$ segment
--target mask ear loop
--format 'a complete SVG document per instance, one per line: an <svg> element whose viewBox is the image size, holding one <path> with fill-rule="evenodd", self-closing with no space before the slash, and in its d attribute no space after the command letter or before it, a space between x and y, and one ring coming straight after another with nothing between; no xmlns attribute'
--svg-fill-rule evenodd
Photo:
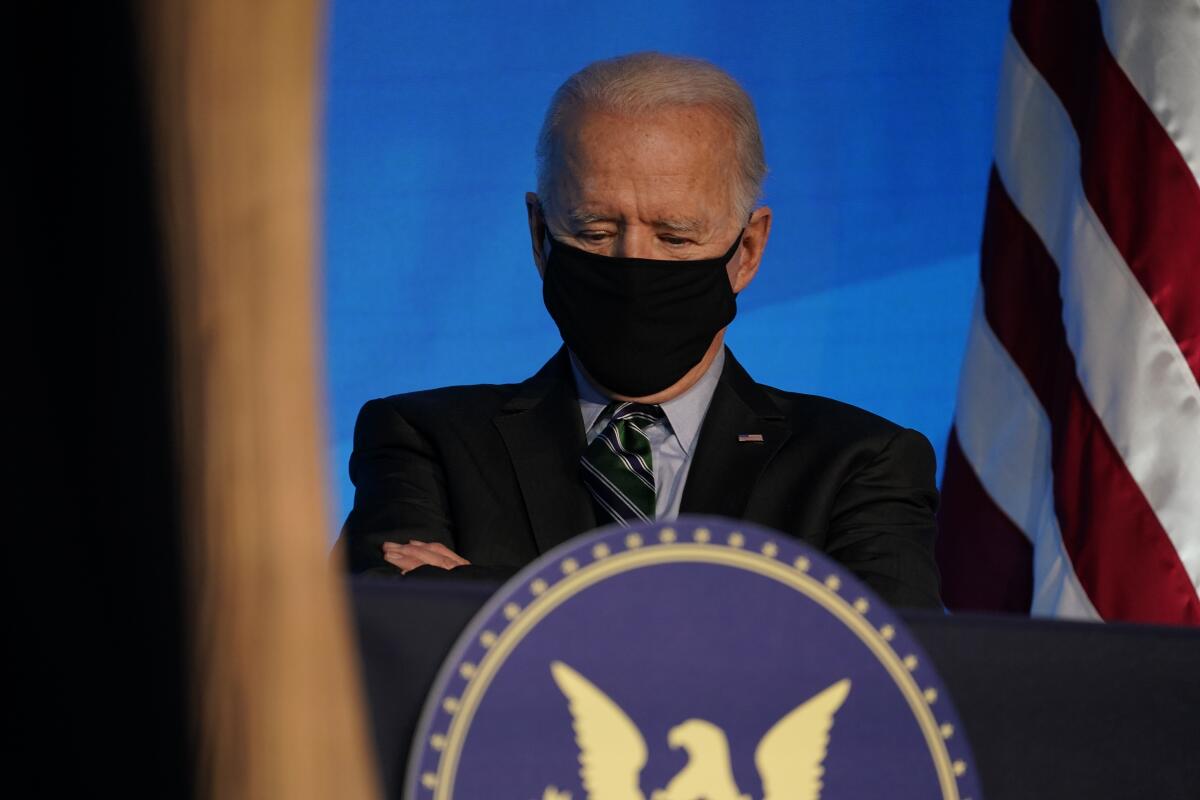
<svg viewBox="0 0 1200 800"><path fill-rule="evenodd" d="M741 229L741 230L733 243L721 259L722 263L726 265L731 261L733 257L737 252L741 245L743 240L746 228Z"/></svg>
<svg viewBox="0 0 1200 800"><path fill-rule="evenodd" d="M751 211L747 218L747 223L740 231L734 242L723 258L726 264L730 261L737 252L741 245L746 231L753 217L753 211Z"/></svg>
<svg viewBox="0 0 1200 800"><path fill-rule="evenodd" d="M726 262L731 259L740 247L743 241L745 233L753 219L753 210L748 215L746 224L739 233L727 257Z"/></svg>
<svg viewBox="0 0 1200 800"><path fill-rule="evenodd" d="M540 221L543 233L541 242L543 258L549 259L549 255L554 243L554 239L551 234L542 203L539 198L537 205L537 214Z"/></svg>

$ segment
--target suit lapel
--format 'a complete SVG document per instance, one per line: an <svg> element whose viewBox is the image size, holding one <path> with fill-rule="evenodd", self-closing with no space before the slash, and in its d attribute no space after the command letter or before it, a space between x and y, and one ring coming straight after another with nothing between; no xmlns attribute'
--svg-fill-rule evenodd
<svg viewBox="0 0 1200 800"><path fill-rule="evenodd" d="M543 553L571 537L596 527L596 523L589 496L578 477L579 461L585 445L585 437L573 378L570 369L567 352L564 347L534 376L520 386L517 395L508 402L494 421L504 441L517 477L538 550Z"/></svg>
<svg viewBox="0 0 1200 800"><path fill-rule="evenodd" d="M726 351L726 364L703 423L681 501L680 513L719 515L732 518L742 518L754 486L765 466L791 435L790 428L776 406L733 357L730 352Z"/></svg>

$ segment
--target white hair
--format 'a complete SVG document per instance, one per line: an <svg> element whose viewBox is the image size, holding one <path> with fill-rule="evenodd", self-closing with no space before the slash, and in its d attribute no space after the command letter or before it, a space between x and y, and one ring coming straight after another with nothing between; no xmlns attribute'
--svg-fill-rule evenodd
<svg viewBox="0 0 1200 800"><path fill-rule="evenodd" d="M745 219L758 202L767 168L758 120L750 97L730 75L707 61L653 52L641 52L593 62L571 76L562 84L551 99L538 139L536 153L538 193L545 203L550 198L560 127L580 110L597 110L629 115L645 114L680 106L700 106L713 110L730 126L735 149L737 184L733 189L733 207Z"/></svg>

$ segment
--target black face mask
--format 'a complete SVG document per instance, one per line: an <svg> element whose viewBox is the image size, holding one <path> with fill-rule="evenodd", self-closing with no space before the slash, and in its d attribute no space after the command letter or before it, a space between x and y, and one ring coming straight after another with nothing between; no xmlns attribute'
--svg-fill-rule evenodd
<svg viewBox="0 0 1200 800"><path fill-rule="evenodd" d="M726 269L741 241L743 231L722 257L697 260L663 260L613 257L587 252L555 240L546 229L550 250L543 278L543 302L560 330L563 340L593 378L608 390L629 397L644 397L669 388L700 362L717 333L735 318L737 297L732 291Z"/></svg>

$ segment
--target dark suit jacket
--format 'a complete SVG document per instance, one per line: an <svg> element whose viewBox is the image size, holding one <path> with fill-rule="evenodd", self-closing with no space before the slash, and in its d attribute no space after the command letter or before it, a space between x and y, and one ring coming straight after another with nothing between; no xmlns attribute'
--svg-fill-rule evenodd
<svg viewBox="0 0 1200 800"><path fill-rule="evenodd" d="M567 351L562 349L531 379L520 384L450 387L371 400L362 408L356 426L350 469L356 497L342 534L350 571L400 573L381 558L384 541L440 541L478 567L462 567L452 573L504 577L570 537L597 527L590 499L577 474L586 439ZM925 437L852 406L821 397L786 392L755 383L729 352L701 430L682 497L680 513L721 515L764 525L804 540L846 566L893 605L939 607L938 576L932 555L935 535L935 456ZM762 433L764 442L738 442L738 434Z"/></svg>

